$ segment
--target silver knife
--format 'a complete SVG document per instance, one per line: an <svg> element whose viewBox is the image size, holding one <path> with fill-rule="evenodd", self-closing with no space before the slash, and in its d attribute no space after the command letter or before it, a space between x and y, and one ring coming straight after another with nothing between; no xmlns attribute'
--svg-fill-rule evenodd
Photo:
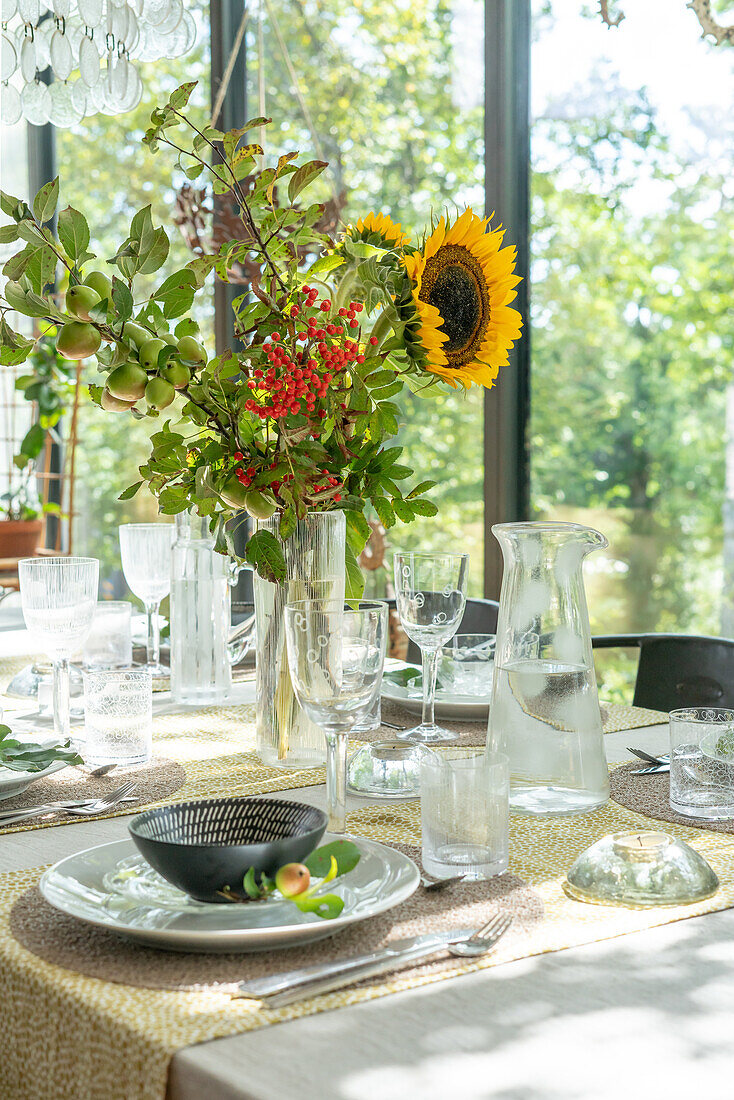
<svg viewBox="0 0 734 1100"><path fill-rule="evenodd" d="M266 978L240 982L232 996L236 998L266 999L275 997L280 1005L292 1000L325 992L362 979L395 969L407 962L414 962L441 950L450 944L469 937L475 932L476 928L464 928L448 932L428 934L395 941L387 947L372 952L330 962L297 969Z"/></svg>
<svg viewBox="0 0 734 1100"><path fill-rule="evenodd" d="M648 767L640 769L632 770L630 774L637 775L642 775L661 774L670 772L670 763L664 763L662 764Z"/></svg>

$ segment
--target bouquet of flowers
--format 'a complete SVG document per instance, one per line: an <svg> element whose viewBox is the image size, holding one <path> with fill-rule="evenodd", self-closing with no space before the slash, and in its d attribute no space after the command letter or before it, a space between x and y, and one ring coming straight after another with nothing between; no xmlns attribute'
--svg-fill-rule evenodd
<svg viewBox="0 0 734 1100"><path fill-rule="evenodd" d="M139 481L121 494L125 500L146 483L165 515L191 510L208 519L222 552L233 553L232 533L244 512L261 521L278 513L279 540L271 530L256 529L247 542L245 557L267 580L284 580L283 544L308 512L341 509L346 513L348 542L347 575L352 593L360 581L355 559L371 533L364 510L370 504L385 527L437 512L427 495L434 483L425 480L408 488L413 471L401 461L401 447L387 445L399 427L401 389L436 393L444 386L492 385L522 327L519 313L509 305L516 295L515 248L502 247L503 232L468 209L453 221L442 216L417 246L387 216L370 213L332 239L317 230L323 206L304 197L327 164L315 160L299 163L297 152L283 153L275 165L255 170L264 150L245 136L271 120L258 118L228 133L194 123L185 110L194 85L184 84L154 113L143 141L154 154L161 146L175 151L178 167L191 180L207 172L215 195L236 206L241 232L210 254L200 255L150 290L150 277L164 265L170 248L165 228L153 224L149 206L134 214L129 233L103 271L89 249L90 231L83 214L69 207L58 214L56 233L51 228L59 193L58 178L42 187L31 204L2 193L0 205L11 222L0 228L0 242L24 242L3 268L7 280L0 303L1 364L17 364L26 360L35 342L11 328L6 315L10 310L52 325L59 354L72 361L95 356L101 379L89 387L93 401L109 412L161 419ZM213 357L203 345L191 311L211 272L224 281L235 264L256 272L233 306L238 349Z"/></svg>

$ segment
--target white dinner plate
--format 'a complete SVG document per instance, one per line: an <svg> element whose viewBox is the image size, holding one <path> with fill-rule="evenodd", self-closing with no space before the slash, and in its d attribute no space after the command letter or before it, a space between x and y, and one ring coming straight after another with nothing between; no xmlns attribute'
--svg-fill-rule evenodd
<svg viewBox="0 0 734 1100"><path fill-rule="evenodd" d="M454 694L438 688L435 697L435 716L437 720L471 721L476 720L487 720L491 698L491 694L484 696L474 696ZM422 694L414 688L409 688L392 682L386 675L382 681L381 698L385 701L398 704L409 713L420 717L422 713ZM411 667L401 662L399 667L407 668ZM393 662L393 667L397 667L397 662ZM421 671L416 668L416 673Z"/></svg>
<svg viewBox="0 0 734 1100"><path fill-rule="evenodd" d="M344 898L345 906L339 917L327 920L300 911L289 901L273 899L245 904L214 904L195 901L160 878L139 854L131 838L98 846L65 858L44 873L39 883L42 894L52 906L85 922L159 949L207 953L237 952L242 953L291 946L325 938L357 922L387 910L408 898L419 885L419 872L413 861L403 854L377 842L355 837L348 837L360 849L361 859L354 869L327 886L327 890ZM343 838L327 833L321 843Z"/></svg>
<svg viewBox="0 0 734 1100"><path fill-rule="evenodd" d="M43 770L34 772L24 771L18 771L0 766L0 801L22 793L35 781L52 774L70 765L63 761L56 761Z"/></svg>

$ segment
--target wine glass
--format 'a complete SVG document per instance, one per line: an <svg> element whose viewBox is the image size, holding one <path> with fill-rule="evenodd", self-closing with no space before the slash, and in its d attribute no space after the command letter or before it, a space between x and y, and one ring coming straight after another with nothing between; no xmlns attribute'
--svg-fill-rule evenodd
<svg viewBox="0 0 734 1100"><path fill-rule="evenodd" d="M160 667L160 641L159 608L162 599L171 592L171 550L173 541L174 525L164 523L130 523L119 525L119 534L123 572L129 588L144 603L147 619L147 643L146 666L154 676L168 675L168 671Z"/></svg>
<svg viewBox="0 0 734 1100"><path fill-rule="evenodd" d="M459 735L435 724L434 706L437 671L441 648L458 630L465 607L469 554L452 554L427 552L406 552L396 554L394 560L396 605L402 626L409 638L419 646L422 656L423 709L421 723L412 729L400 732L397 737L428 743L457 739Z"/></svg>
<svg viewBox="0 0 734 1100"><path fill-rule="evenodd" d="M354 725L366 716L380 690L387 640L387 604L376 601L349 602L315 599L287 603L285 610L286 643L289 667L296 698L310 719L323 728L327 741L326 794L330 830L341 834L345 830L348 735Z"/></svg>
<svg viewBox="0 0 734 1100"><path fill-rule="evenodd" d="M39 645L51 659L53 664L53 708L55 732L63 742L69 739L70 723L69 659L80 651L91 628L97 601L99 563L97 559L82 557L37 557L19 560L18 568L22 609L27 628Z"/></svg>

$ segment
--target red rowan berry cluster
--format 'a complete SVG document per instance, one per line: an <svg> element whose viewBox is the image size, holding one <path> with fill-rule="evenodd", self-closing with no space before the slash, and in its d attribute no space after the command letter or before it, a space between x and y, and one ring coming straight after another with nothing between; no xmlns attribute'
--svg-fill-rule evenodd
<svg viewBox="0 0 734 1100"><path fill-rule="evenodd" d="M280 420L290 415L301 415L323 419L328 415L324 408L317 410L317 401L327 398L330 387L343 388L341 374L349 364L365 362L358 342L345 336L347 328L360 328L357 316L363 309L363 303L355 302L338 310L338 317L326 321L323 315L332 313L332 303L327 299L318 300L318 291L305 285L297 295L297 300L289 309L291 323L285 336L276 331L263 344L264 353L270 365L267 369L256 368L246 383L253 395L245 404L246 410L264 419Z"/></svg>

